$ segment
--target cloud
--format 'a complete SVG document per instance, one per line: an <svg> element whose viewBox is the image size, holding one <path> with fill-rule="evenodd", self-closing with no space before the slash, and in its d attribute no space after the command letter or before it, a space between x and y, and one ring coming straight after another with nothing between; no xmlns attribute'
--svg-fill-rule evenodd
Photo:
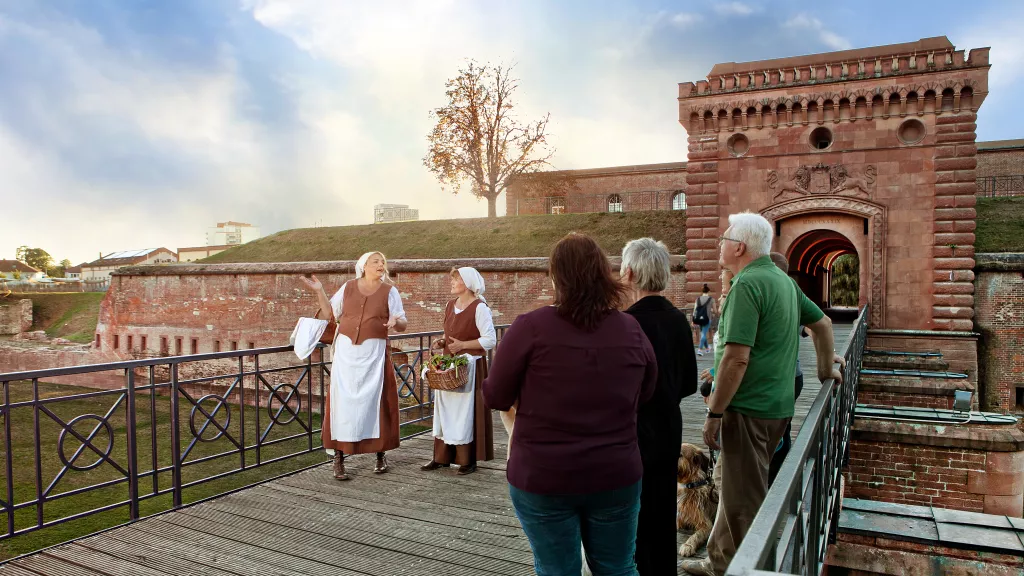
<svg viewBox="0 0 1024 576"><path fill-rule="evenodd" d="M717 14L728 16L748 16L760 11L760 8L746 3L735 1L730 1L726 2L718 2L712 7Z"/></svg>
<svg viewBox="0 0 1024 576"><path fill-rule="evenodd" d="M701 22L703 18L700 14L694 13L687 13L683 12L681 13L677 13L671 16L670 20L673 25L680 28L686 28L694 24Z"/></svg>
<svg viewBox="0 0 1024 576"><path fill-rule="evenodd" d="M789 19L784 25L786 28L808 30L816 33L819 41L828 48L835 51L847 50L853 47L852 43L847 39L825 28L825 25L817 18L808 15L804 13L800 13Z"/></svg>

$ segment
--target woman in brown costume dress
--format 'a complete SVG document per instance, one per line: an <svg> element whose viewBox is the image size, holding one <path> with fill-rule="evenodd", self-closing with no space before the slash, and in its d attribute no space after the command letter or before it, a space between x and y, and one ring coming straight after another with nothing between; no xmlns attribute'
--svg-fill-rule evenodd
<svg viewBox="0 0 1024 576"><path fill-rule="evenodd" d="M486 353L496 345L496 336L491 313L482 296L485 289L482 276L473 268L464 267L451 270L451 293L457 297L446 305L444 325L445 334L443 339L433 345L436 352L441 349L448 355L468 355L470 360L469 381L462 388L451 391L435 391L433 424L434 446L432 461L420 467L427 472L454 463L460 466L457 474L464 475L476 471L478 460L493 460L493 427L491 414L483 399L481 385L487 375Z"/></svg>
<svg viewBox="0 0 1024 576"><path fill-rule="evenodd" d="M405 331L407 323L400 295L395 287L389 284L385 257L376 251L362 255L356 266L356 279L346 282L330 300L316 276L302 279L316 295L322 314L329 310L338 323L338 331L334 341L330 388L324 406L322 440L324 448L334 456L334 475L337 480L348 480L344 465L345 454L377 453L375 473L387 473L389 466L384 452L399 447L399 418L396 375L388 354L388 330Z"/></svg>

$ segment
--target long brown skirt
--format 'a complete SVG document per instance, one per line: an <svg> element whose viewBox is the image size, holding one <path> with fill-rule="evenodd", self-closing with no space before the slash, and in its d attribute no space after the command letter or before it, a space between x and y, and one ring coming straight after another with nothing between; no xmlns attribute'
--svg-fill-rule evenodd
<svg viewBox="0 0 1024 576"><path fill-rule="evenodd" d="M435 438L433 448L433 460L438 463L445 464L454 463L461 466L469 465L479 461L488 461L494 459L493 432L493 421L490 409L486 405L482 392L482 384L487 375L487 363L485 358L477 360L476 369L474 403L474 441L464 445L448 445L439 439Z"/></svg>
<svg viewBox="0 0 1024 576"><path fill-rule="evenodd" d="M398 398L397 389L397 382L393 365L388 358L384 368L384 382L380 406L380 437L362 440L358 442L350 442L334 441L330 436L331 432L330 393L328 387L323 413L322 443L324 448L339 451L346 455L382 452L398 448L400 443Z"/></svg>

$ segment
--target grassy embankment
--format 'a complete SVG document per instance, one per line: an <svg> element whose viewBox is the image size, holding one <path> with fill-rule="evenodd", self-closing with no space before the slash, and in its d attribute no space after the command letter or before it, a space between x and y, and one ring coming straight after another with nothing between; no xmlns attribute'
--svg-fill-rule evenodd
<svg viewBox="0 0 1024 576"><path fill-rule="evenodd" d="M648 236L663 240L674 255L685 252L685 214L680 211L650 211L614 214L608 213L517 216L494 219L469 219L286 230L204 259L202 263L275 262L354 260L369 250L381 251L389 258L495 258L547 256L555 243L567 233L577 231L592 235L609 255L619 254L628 240Z"/></svg>

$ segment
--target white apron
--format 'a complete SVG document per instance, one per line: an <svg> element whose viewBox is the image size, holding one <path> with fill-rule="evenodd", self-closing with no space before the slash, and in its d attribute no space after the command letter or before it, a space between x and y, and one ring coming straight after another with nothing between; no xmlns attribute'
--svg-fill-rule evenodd
<svg viewBox="0 0 1024 576"><path fill-rule="evenodd" d="M345 442L353 442L380 437L380 406L384 382L384 371L387 359L387 339L369 339L358 345L354 345L348 336L338 333L335 340L330 389L331 440Z"/></svg>
<svg viewBox="0 0 1024 576"><path fill-rule="evenodd" d="M476 362L480 357L467 355L469 359L469 381L462 387L452 391L435 390L434 398L433 436L450 445L463 445L471 443L474 439Z"/></svg>

